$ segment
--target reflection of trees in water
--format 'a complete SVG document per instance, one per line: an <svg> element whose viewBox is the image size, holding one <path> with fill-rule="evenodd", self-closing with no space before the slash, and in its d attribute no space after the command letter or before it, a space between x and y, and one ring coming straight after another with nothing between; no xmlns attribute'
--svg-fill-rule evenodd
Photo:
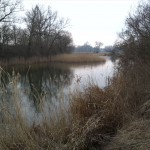
<svg viewBox="0 0 150 150"><path fill-rule="evenodd" d="M114 63L119 57L116 55L111 55L110 58L110 60Z"/></svg>
<svg viewBox="0 0 150 150"><path fill-rule="evenodd" d="M23 93L30 100L32 100L35 107L38 112L39 110L39 105L41 105L40 100L45 96L46 99L45 100L50 102L48 103L52 103L52 99L53 99L57 100L59 91L64 88L71 83L72 71L68 68L70 67L66 67L59 65L54 64L52 65L32 66L31 68L27 67L25 67L15 68L15 73L19 72L21 76L19 83ZM7 85L8 84L9 84L8 78L6 76L4 73L1 81ZM11 74L13 69L8 68L10 69L6 70ZM7 88L9 87L7 86L6 86ZM29 91L27 92L24 91Z"/></svg>
<svg viewBox="0 0 150 150"><path fill-rule="evenodd" d="M46 113L46 117L53 116L53 115L61 113L61 109L59 109L61 106L67 108L68 104L68 99L67 95L72 86L70 86L73 82L75 80L73 72L77 69L85 69L91 67L95 67L100 65L100 63L95 63L90 65L88 64L53 64L43 65L41 66L37 65L29 67L17 67L14 69L17 75L18 71L21 75L19 80L18 81L17 88L19 93L19 97L18 99L20 103L20 108L23 113L25 117L31 121L36 121L41 119L40 117L41 115ZM0 79L0 87L2 87L6 89L7 93L0 94L0 98L4 100L8 100L9 107L13 106L12 88L10 83L11 81L6 73L5 73L1 75ZM4 69L10 74L10 78L12 78L12 72L13 68ZM6 86L1 86L3 85L4 82ZM102 62L101 65L105 65Z"/></svg>
<svg viewBox="0 0 150 150"><path fill-rule="evenodd" d="M28 79L31 91L31 96L36 106L37 105L39 104L41 99L42 99L43 95L46 96L46 100L51 101L52 98L55 98L57 101L57 94L58 94L60 89L63 88L69 84L71 80L71 70L70 72L69 68L63 69L58 67L52 66L48 66L50 67L43 68L39 68L35 70L30 70L28 73Z"/></svg>

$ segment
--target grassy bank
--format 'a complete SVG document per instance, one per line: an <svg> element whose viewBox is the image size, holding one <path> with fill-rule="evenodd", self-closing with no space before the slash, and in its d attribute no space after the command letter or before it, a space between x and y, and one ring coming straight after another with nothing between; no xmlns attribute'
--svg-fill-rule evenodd
<svg viewBox="0 0 150 150"><path fill-rule="evenodd" d="M126 69L125 71L118 72L116 76L110 81L110 85L105 89L101 89L96 86L91 86L87 88L84 92L76 94L73 98L73 102L71 106L71 111L75 117L74 121L75 120L80 121L78 129L80 129L77 135L76 139L79 143L76 149L93 149L93 148L109 150L142 150L149 149L150 138L149 134L150 128L150 101L149 99L150 95L149 91L150 87L150 82L149 78L150 72L149 64L146 64L139 62L139 64L133 67L133 65L126 73Z"/></svg>
<svg viewBox="0 0 150 150"><path fill-rule="evenodd" d="M2 59L4 60L0 60L0 64L1 66L12 65L20 65L18 64L26 65L31 64L48 63L52 62L61 63L102 63L100 62L104 63L105 62L105 58L102 56L100 56L96 54L91 54L85 53L87 54L63 54L54 56L44 57L32 57L27 59L23 58L12 58L8 60Z"/></svg>

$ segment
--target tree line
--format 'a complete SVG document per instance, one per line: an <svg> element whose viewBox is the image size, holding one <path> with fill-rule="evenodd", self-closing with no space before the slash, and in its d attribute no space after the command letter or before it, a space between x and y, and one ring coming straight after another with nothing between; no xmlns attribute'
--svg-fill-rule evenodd
<svg viewBox="0 0 150 150"><path fill-rule="evenodd" d="M78 53L97 53L101 52L102 48L101 50L101 46L103 46L103 43L96 41L95 44L95 46L90 45L88 42L87 42L82 45L81 45L74 47L73 52Z"/></svg>
<svg viewBox="0 0 150 150"><path fill-rule="evenodd" d="M138 6L138 7L134 13L128 15L128 16L125 22L126 27L125 28L119 35L120 36L120 40L117 44L116 42L116 46L120 47L123 51L122 59L121 59L124 66L130 66L134 64L141 63L147 63L150 59L150 2L148 1L142 1Z"/></svg>
<svg viewBox="0 0 150 150"><path fill-rule="evenodd" d="M81 45L74 47L73 52L76 53L105 53L116 54L116 55L121 52L120 48L118 46L114 45L108 45L102 48L103 44L101 42L97 42L96 40L95 45L95 46L90 45L88 42L87 42L82 45Z"/></svg>
<svg viewBox="0 0 150 150"><path fill-rule="evenodd" d="M17 18L16 13L20 12L20 1L16 0L17 1L5 0L1 0L0 3L0 57L2 58L23 57L27 58L35 56L49 56L58 54L62 53L66 53L70 52L73 46L73 41L71 35L72 34L65 30L69 23L67 19L59 18L57 13L56 11L52 11L50 7L46 9L41 6L37 5L31 9L32 10L26 12L26 14L24 18ZM22 23L25 27L24 28L17 25L16 24L16 23L18 19L22 19Z"/></svg>

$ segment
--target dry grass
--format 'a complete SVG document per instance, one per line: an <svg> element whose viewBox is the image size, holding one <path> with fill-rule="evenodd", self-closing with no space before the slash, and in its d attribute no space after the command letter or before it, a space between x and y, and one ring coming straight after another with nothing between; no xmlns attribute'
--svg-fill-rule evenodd
<svg viewBox="0 0 150 150"><path fill-rule="evenodd" d="M95 54L91 54L85 53L87 54L67 54L57 55L53 57L52 56L52 61L56 62L71 63L87 63L94 62L92 63L97 62L105 62L105 59L104 58L99 56Z"/></svg>
<svg viewBox="0 0 150 150"><path fill-rule="evenodd" d="M127 105L120 98L120 87L113 87L103 90L96 86L92 86L94 87L86 88L84 92L76 94L78 96L74 96L73 99L71 106L71 111L73 115L75 122L78 122L78 126L76 126L77 129L72 132L74 132L75 131L74 136L75 136L72 145L76 145L76 149L85 149L91 147L103 147L109 143L112 136L116 134L117 129L121 127L125 121L129 120L130 118L130 113L128 112Z"/></svg>
<svg viewBox="0 0 150 150"><path fill-rule="evenodd" d="M17 65L21 64L25 65L32 64L36 64L49 62L66 63L101 63L99 62L103 63L105 62L105 58L102 56L100 56L95 54L91 54L85 53L87 54L63 54L54 56L44 57L34 57L26 59L24 58L13 58L9 60L1 60L0 63L1 66L13 65Z"/></svg>
<svg viewBox="0 0 150 150"><path fill-rule="evenodd" d="M118 134L113 139L111 143L104 149L107 150L146 150L150 149L150 120L136 119L137 120L132 120L132 122L131 122L127 125L118 131Z"/></svg>
<svg viewBox="0 0 150 150"><path fill-rule="evenodd" d="M126 72L117 73L117 74L110 83L108 87L102 90L96 86L91 86L83 91L85 92L80 92L74 96L71 107L71 111L73 115L77 123L78 121L78 126L74 134L74 140L72 145L76 145L76 149L80 149L93 148L102 149L115 137L115 148L113 149L113 145L114 139L111 144L109 148L115 150L116 146L118 148L117 150L123 149L124 150L128 147L128 149L132 149L136 150L136 146L138 146L138 149L143 150L149 147L149 143L150 139L149 135L144 137L145 132L150 130L149 126L149 121L150 117L148 117L150 113L150 102L148 101L150 96L149 90L150 86L150 82L149 77L150 73L148 70L149 66L148 64L144 66L139 65ZM118 135L118 130L122 131L123 129L124 134ZM143 134L142 138L140 138L140 134ZM128 134L131 135L128 140ZM128 132L128 128L132 129ZM138 139L142 139L141 143ZM141 118L140 122L138 118ZM145 139L146 143L143 143ZM133 127L134 123L136 126ZM138 129L138 124L140 126ZM145 130L143 130L145 125ZM123 145L123 148L120 146Z"/></svg>

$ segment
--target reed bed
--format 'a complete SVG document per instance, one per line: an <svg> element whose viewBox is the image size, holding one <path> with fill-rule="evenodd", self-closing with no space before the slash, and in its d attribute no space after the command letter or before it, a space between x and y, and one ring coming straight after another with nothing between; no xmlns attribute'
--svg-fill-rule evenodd
<svg viewBox="0 0 150 150"><path fill-rule="evenodd" d="M62 54L53 56L43 57L38 57L22 58L23 57L18 58L4 59L0 60L0 64L1 66L16 65L24 65L46 63L56 62L57 63L104 63L106 61L104 56L98 56L100 55L85 53L87 54Z"/></svg>
<svg viewBox="0 0 150 150"><path fill-rule="evenodd" d="M73 134L75 139L72 144L76 146L76 149L86 149L90 148L112 150L131 150L129 149L138 150L136 149L143 150L150 147L149 143L150 139L149 132L150 107L149 92L150 84L149 76L150 74L149 69L149 65L142 66L140 65L134 68L125 73L119 71L116 76L110 81L110 85L104 89L100 89L99 87L95 86L91 86L85 89L84 92L80 92L74 95L72 103L70 108L74 118L78 124L77 129L74 129L75 133Z"/></svg>
<svg viewBox="0 0 150 150"><path fill-rule="evenodd" d="M95 54L91 54L85 53L87 54L67 54L57 55L53 57L52 58L51 60L55 62L71 63L88 63L92 62L90 63L95 62L105 62L105 58L103 57L101 57Z"/></svg>

